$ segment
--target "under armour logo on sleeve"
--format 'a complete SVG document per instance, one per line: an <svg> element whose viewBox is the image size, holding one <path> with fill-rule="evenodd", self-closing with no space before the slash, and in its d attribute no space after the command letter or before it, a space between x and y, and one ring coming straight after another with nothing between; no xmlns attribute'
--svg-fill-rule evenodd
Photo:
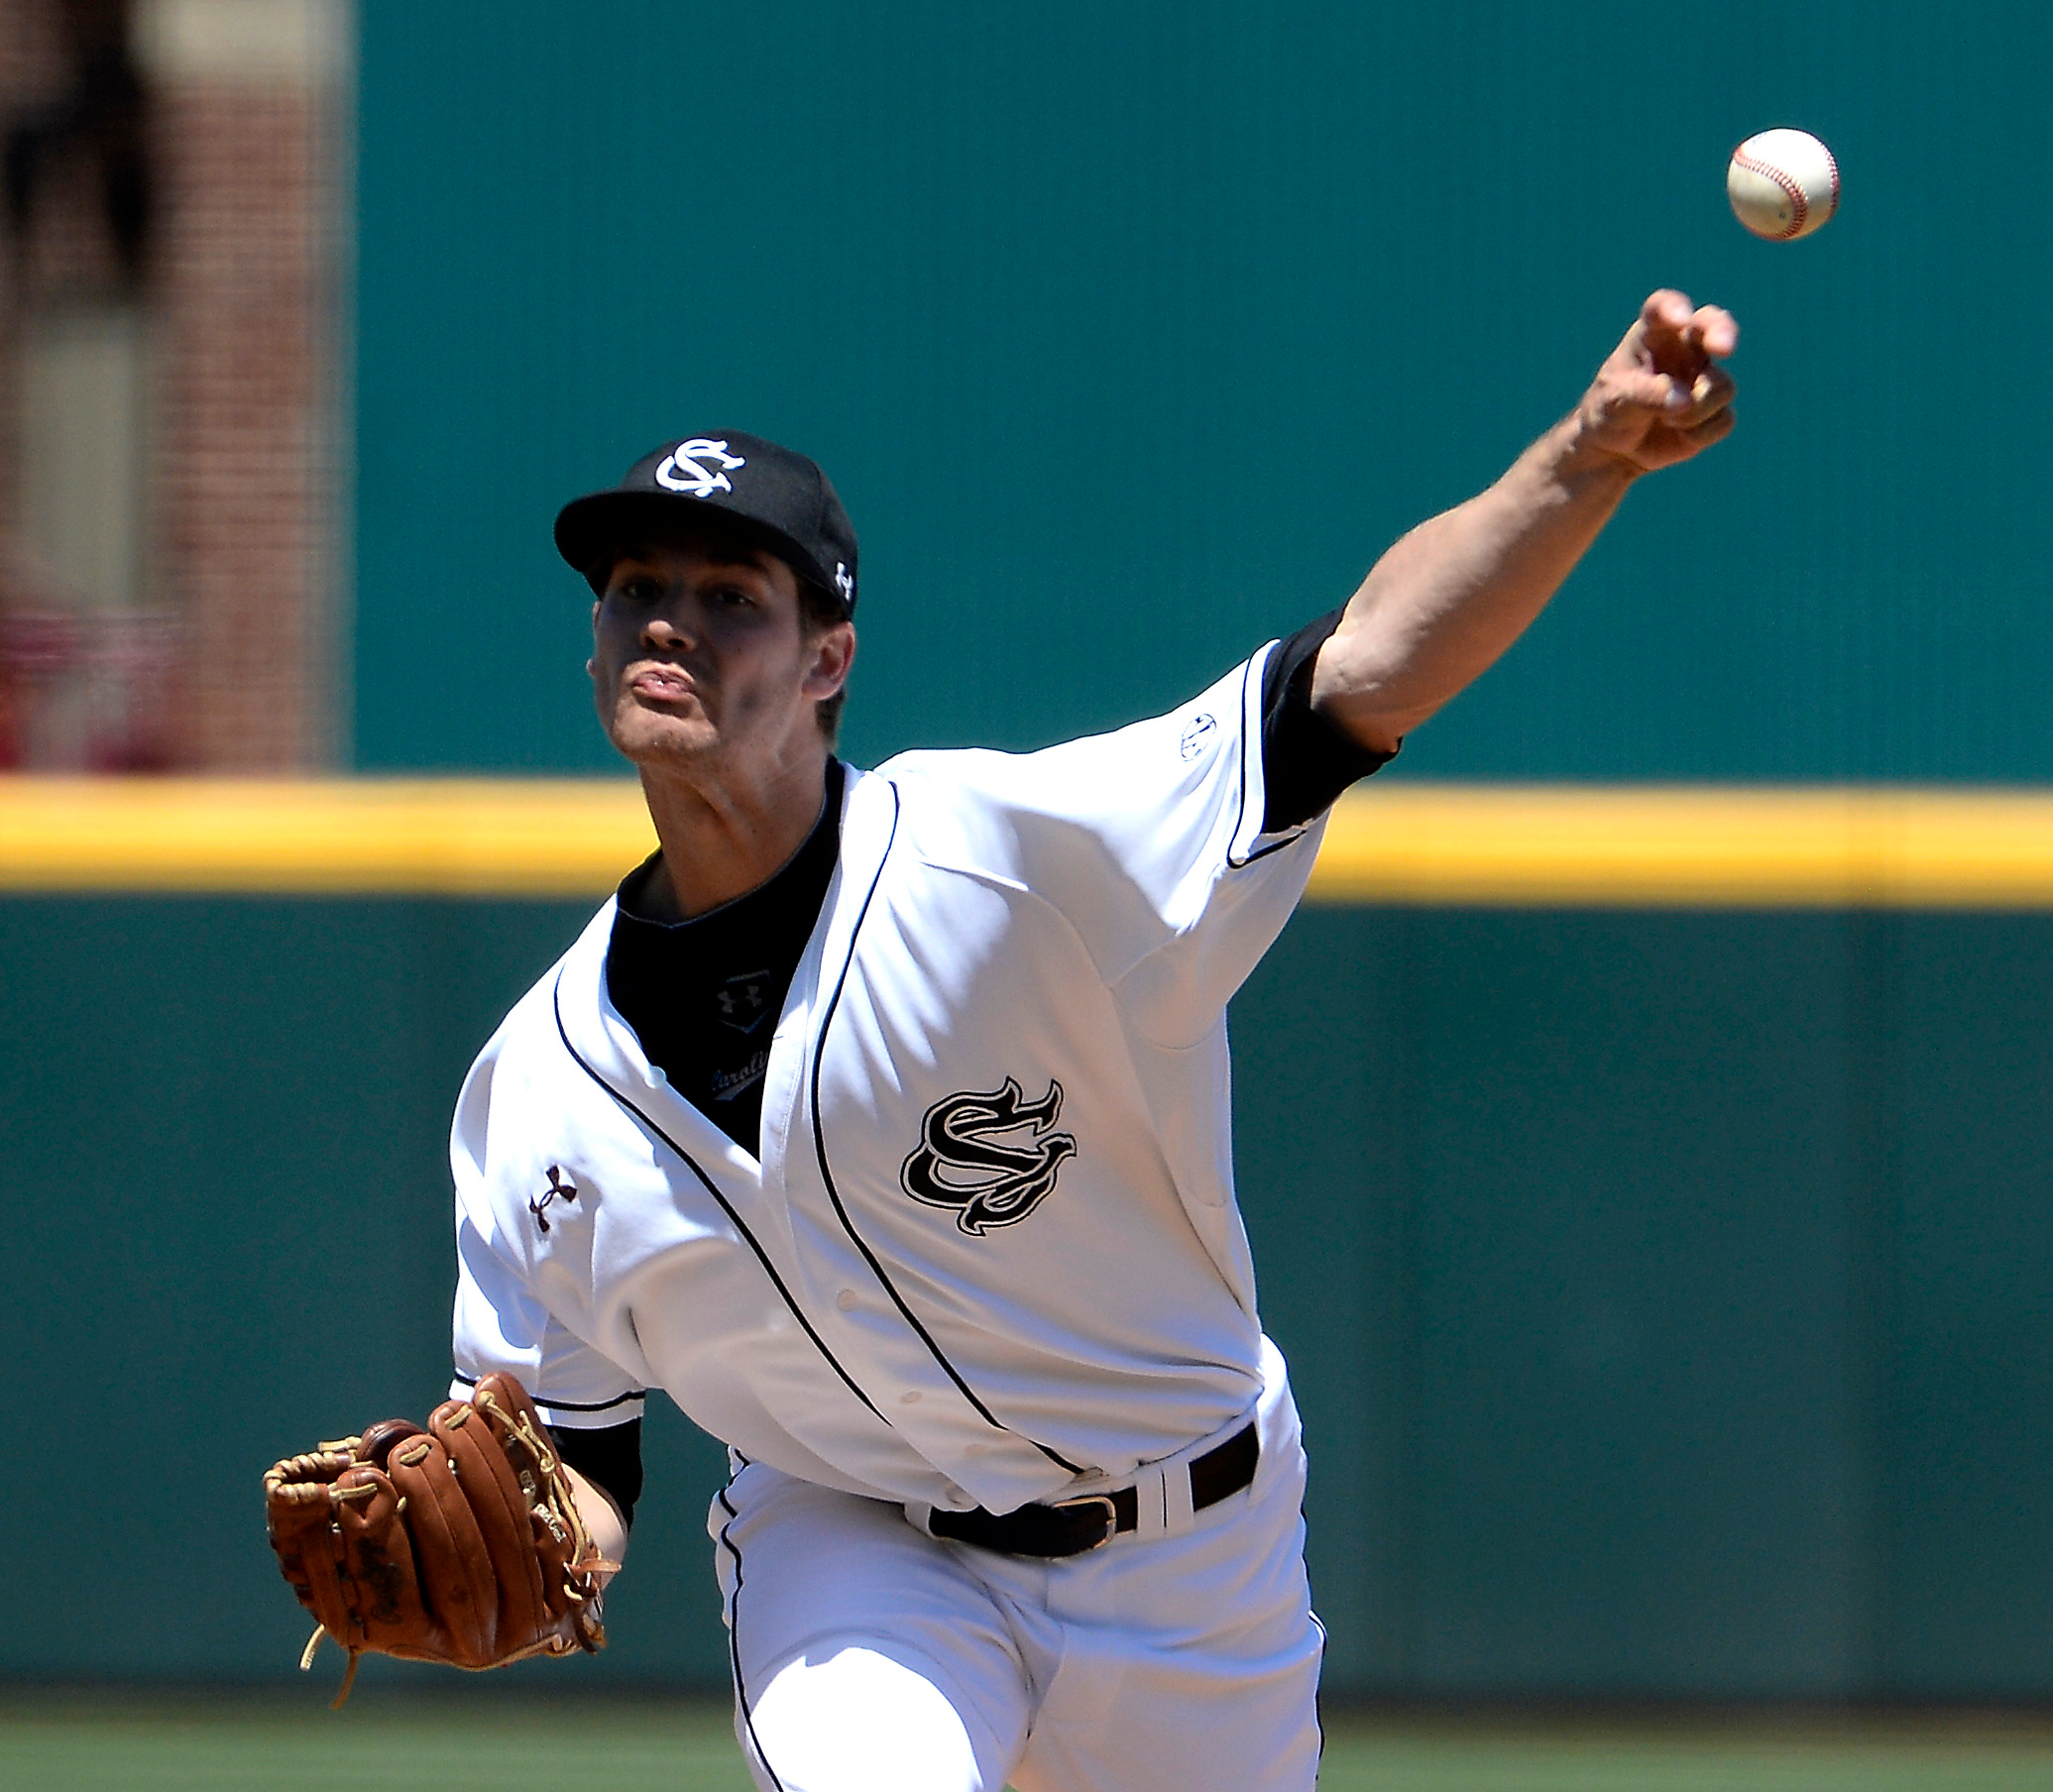
<svg viewBox="0 0 2053 1792"><path fill-rule="evenodd" d="M551 1165L546 1171L549 1187L529 1199L528 1205L541 1233L546 1234L551 1230L550 1222L543 1210L556 1198L570 1203L576 1201L580 1191L564 1175L558 1166Z"/></svg>

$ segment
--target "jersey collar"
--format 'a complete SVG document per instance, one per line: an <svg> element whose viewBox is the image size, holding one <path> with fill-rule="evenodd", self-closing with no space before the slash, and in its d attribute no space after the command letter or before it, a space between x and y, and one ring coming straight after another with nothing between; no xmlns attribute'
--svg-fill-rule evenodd
<svg viewBox="0 0 2053 1792"><path fill-rule="evenodd" d="M896 834L899 792L888 777L850 768L844 784L840 858L817 923L801 958L773 1035L764 1087L762 1137L769 1166L777 1165L815 1051L814 1037L852 960L857 933ZM619 903L615 897L601 906L561 962L552 995L567 1041L588 1066L635 1105L661 1117L663 1125L705 1167L759 1184L767 1168L670 1087L661 1070L649 1064L632 1029L614 1006L606 990L606 957Z"/></svg>

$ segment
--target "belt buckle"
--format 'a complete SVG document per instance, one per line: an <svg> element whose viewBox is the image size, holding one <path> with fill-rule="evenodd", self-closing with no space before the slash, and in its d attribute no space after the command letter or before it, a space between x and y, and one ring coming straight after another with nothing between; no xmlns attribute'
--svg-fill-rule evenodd
<svg viewBox="0 0 2053 1792"><path fill-rule="evenodd" d="M1081 1496L1053 1503L1052 1510L1065 1512L1089 1506L1096 1506L1102 1509L1104 1519L1104 1533L1080 1553L1088 1553L1108 1544L1117 1532L1117 1508L1110 1495L1100 1495Z"/></svg>

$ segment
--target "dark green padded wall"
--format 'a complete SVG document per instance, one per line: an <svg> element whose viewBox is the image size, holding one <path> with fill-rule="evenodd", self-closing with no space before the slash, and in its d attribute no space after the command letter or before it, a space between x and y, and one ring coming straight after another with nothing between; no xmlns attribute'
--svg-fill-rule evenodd
<svg viewBox="0 0 2053 1792"><path fill-rule="evenodd" d="M1310 1502L1315 1594L1330 1625L1334 1683L1408 1692L2042 1698L2053 1685L2053 1618L2038 1593L2053 1565L2053 1062L2030 1045L2053 989L2053 924L2041 918L1378 912L1312 909L1296 919L1235 1006L1236 1106L1242 1178L1270 1327L1291 1354L1316 1469Z"/></svg>
<svg viewBox="0 0 2053 1792"><path fill-rule="evenodd" d="M364 767L586 768L607 763L582 687L584 601L547 541L553 509L675 429L747 426L817 453L842 487L864 540L863 645L848 738L858 760L910 743L1035 743L1170 706L1268 636L1340 600L1394 533L1475 489L1568 405L1652 284L1673 281L1742 315L1740 434L1713 461L1643 489L1560 608L1484 687L1413 741L1398 776L2041 779L2053 776L2043 431L2053 368L2026 343L2053 266L2039 214L2053 175L2043 97L2053 14L2021 4L1733 0L1710 15L1656 15L1619 0L1442 0L1430 6L1149 0L1043 6L756 0L747 5L365 0L361 94L356 753ZM1728 215L1722 170L1741 136L1782 122L1811 127L1840 153L1845 212L1815 240L1759 244Z"/></svg>
<svg viewBox="0 0 2053 1792"><path fill-rule="evenodd" d="M1236 1128L1268 1325L1291 1355L1313 1457L1311 1557L1336 1693L2053 1697L2053 1068L2033 1041L2053 1000L2053 918L1456 913L1307 909L1235 1003ZM113 900L0 902L0 1158L8 1176L0 1290L22 1351L15 1372L51 1537L13 1566L20 1623L0 1632L0 1674L262 1677L287 1674L305 1632L262 1543L258 1478L273 1456L389 1411L421 1412L445 1385L451 1254L443 1132L462 1068L501 1011L575 933L575 906L510 903ZM651 1481L604 1658L528 1669L558 1685L601 1679L718 1682L724 1665L702 1516L722 1456L673 1412L651 1410Z"/></svg>
<svg viewBox="0 0 2053 1792"><path fill-rule="evenodd" d="M1364 1105L1305 1080L1320 1027L1256 1039L1239 1026L1243 1144L1251 1190L1282 1183L1294 1154L1362 1111L1385 1137L1352 1194L1380 1262L1352 1293L1393 1354L1361 1375L1394 1403L1371 1433L1388 1457L1376 1571L1387 1622L1352 1638L1381 1672L1445 1690L1841 1692L1857 1685L1858 1496L1866 1447L1849 1404L1850 1267L1857 1254L1849 1174L1844 924L1831 920L1440 916L1308 914L1262 983L1285 1015L1339 957L1355 957L1375 981L1359 1018L1335 1014L1323 1049L1384 1087ZM1289 1342L1288 1289L1270 1282L1271 1318ZM1271 1224L1287 1236L1297 1215L1282 1201ZM1272 1145L1267 1126L1287 1110L1293 1125Z"/></svg>
<svg viewBox="0 0 2053 1792"><path fill-rule="evenodd" d="M573 937L582 914L557 905L349 901L12 900L0 915L0 1163L7 1165L9 1237L0 1261L0 1297L28 1348L17 1443L34 1461L53 1535L13 1569L19 1610L37 1615L0 1635L0 1673L248 1678L289 1673L308 1630L263 1547L261 1474L274 1458L397 1411L420 1417L446 1391L454 1263L446 1151L448 1112L469 1060L506 1008ZM637 1582L612 1602L619 1647L568 1674L717 1679L724 1661L702 1518L725 1458L670 1410L651 1422L651 1467L669 1468L670 1490L637 1525ZM324 1685L339 1678L341 1655L328 1655Z"/></svg>

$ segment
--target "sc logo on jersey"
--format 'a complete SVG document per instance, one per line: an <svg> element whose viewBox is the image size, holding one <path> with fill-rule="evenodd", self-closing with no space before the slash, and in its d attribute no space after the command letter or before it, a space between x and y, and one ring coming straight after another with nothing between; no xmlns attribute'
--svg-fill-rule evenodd
<svg viewBox="0 0 2053 1792"><path fill-rule="evenodd" d="M1063 1104L1063 1086L1051 1078L1046 1096L1029 1103L1016 1080L1008 1076L998 1091L963 1091L944 1098L928 1109L922 1124L923 1142L901 1166L901 1185L909 1195L925 1204L955 1210L960 1229L978 1238L990 1228L1022 1221L1053 1189L1062 1165L1079 1151L1074 1136L1052 1131Z"/></svg>
<svg viewBox="0 0 2053 1792"><path fill-rule="evenodd" d="M745 467L745 459L730 455L727 442L700 438L681 442L655 469L654 478L657 484L667 490L702 499L710 497L715 491L733 491L733 486L726 473ZM701 465L703 461L717 462L719 471Z"/></svg>

